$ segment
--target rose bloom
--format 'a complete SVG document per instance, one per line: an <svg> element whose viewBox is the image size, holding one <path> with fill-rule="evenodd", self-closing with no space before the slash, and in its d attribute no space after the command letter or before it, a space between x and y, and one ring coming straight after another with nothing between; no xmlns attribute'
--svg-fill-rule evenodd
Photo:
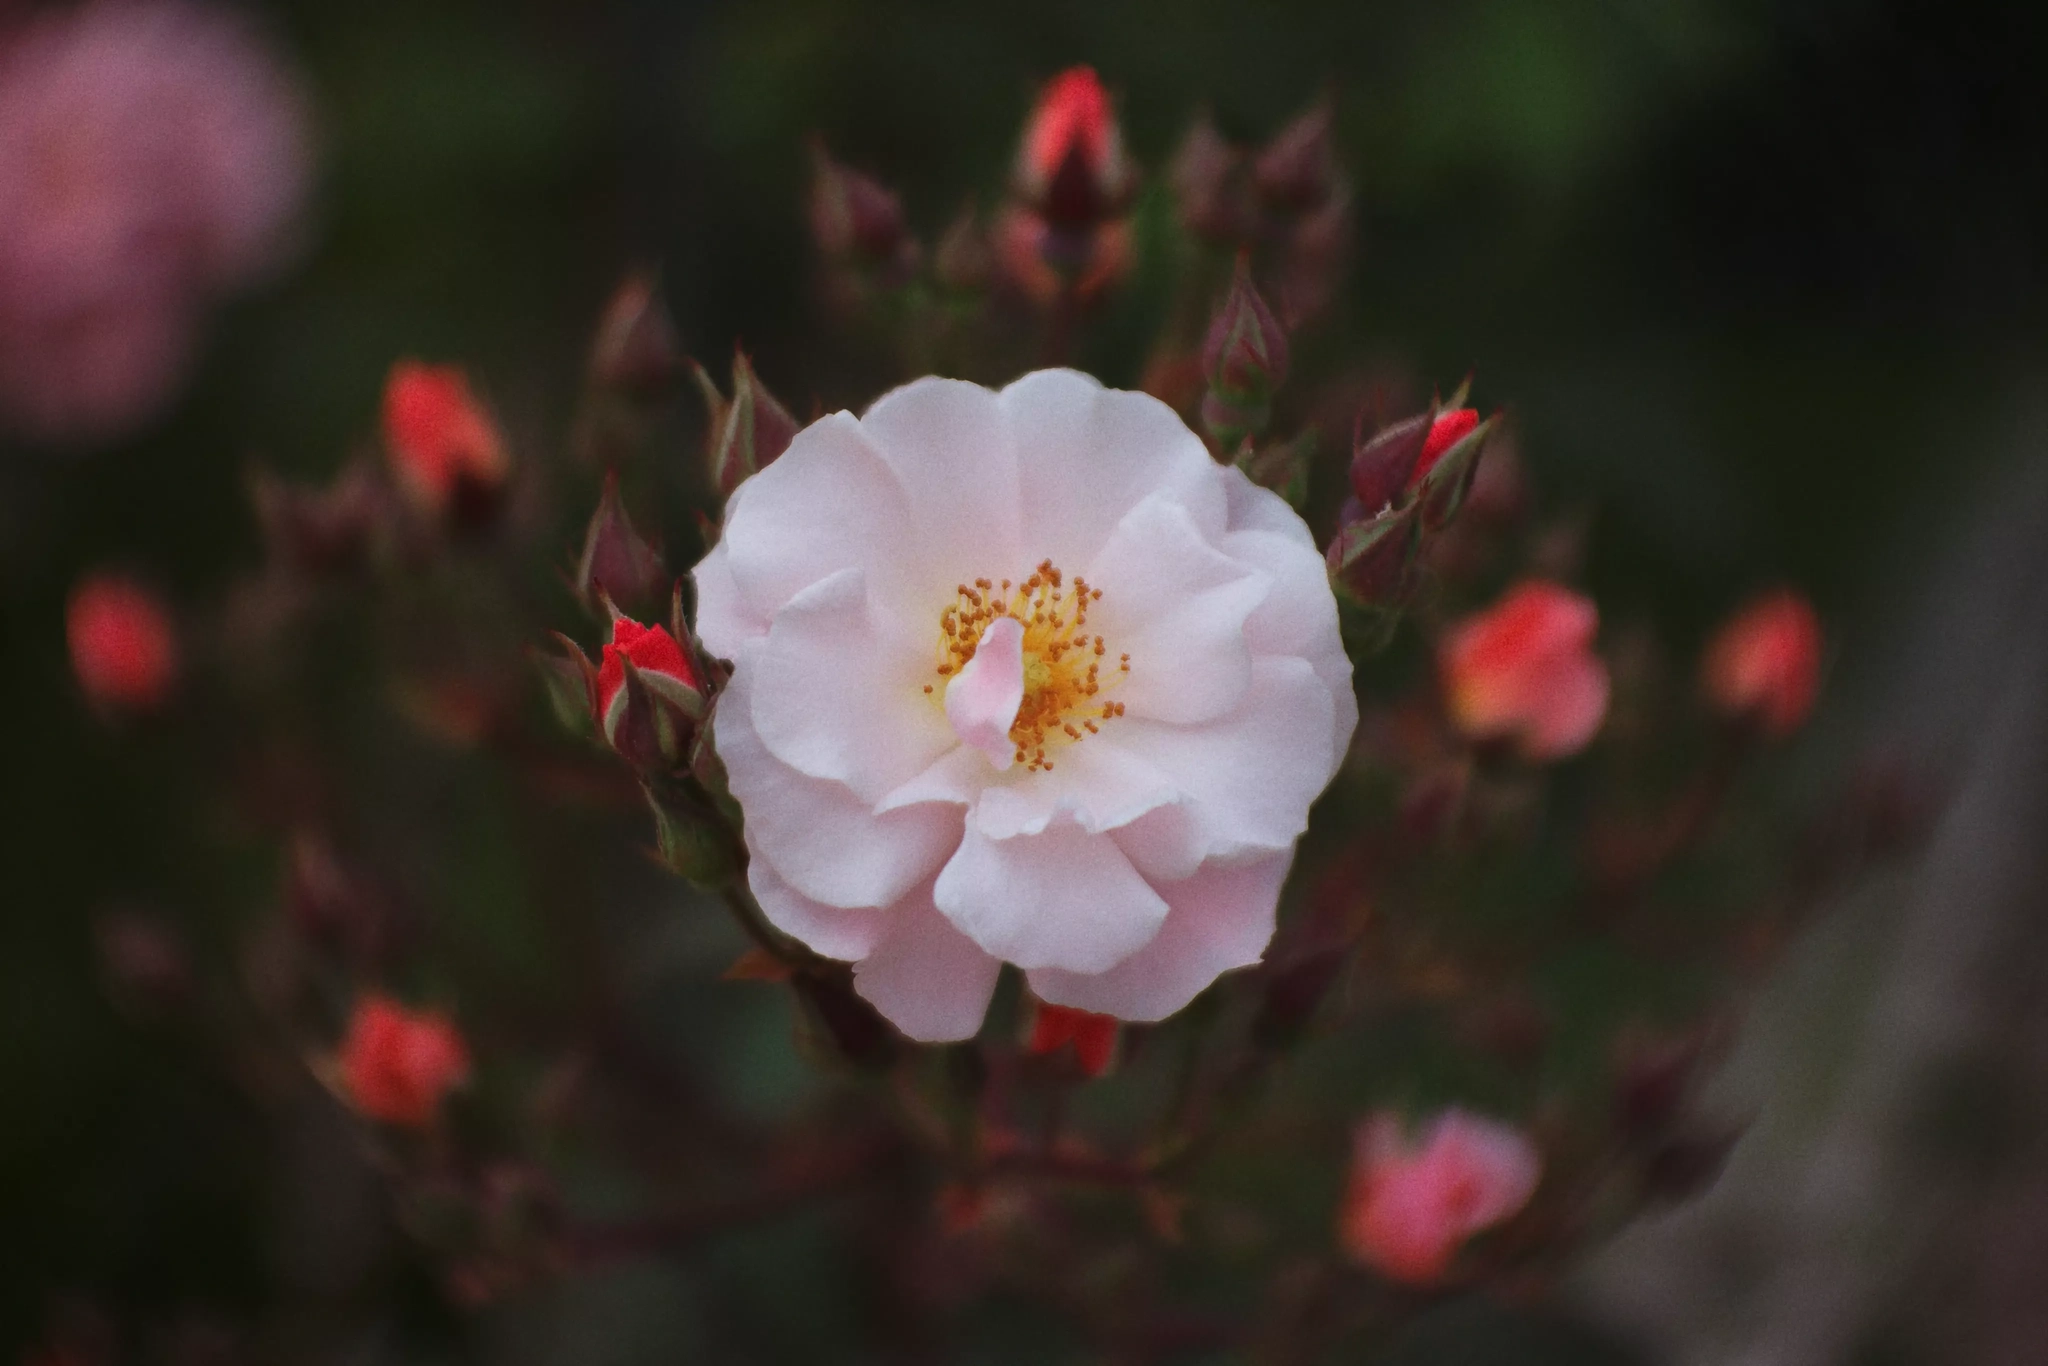
<svg viewBox="0 0 2048 1366"><path fill-rule="evenodd" d="M494 419L473 393L463 369L408 360L395 364L386 381L382 405L382 426L387 455L402 490L415 505L433 514L473 512L490 503L505 481L509 462L503 439Z"/></svg>
<svg viewBox="0 0 2048 1366"><path fill-rule="evenodd" d="M435 1011L411 1011L388 997L373 995L363 998L354 1009L339 1055L340 1076L350 1103L373 1119L398 1126L423 1127L432 1121L447 1091L467 1080L470 1065L467 1048L450 1019Z"/></svg>
<svg viewBox="0 0 2048 1366"><path fill-rule="evenodd" d="M930 377L885 395L860 419L842 411L815 423L733 496L721 541L696 569L701 638L737 668L715 711L714 740L744 815L751 887L770 921L822 954L855 962L855 988L910 1037L937 1041L974 1035L1004 961L1018 966L1041 1001L1133 1021L1174 1013L1222 972L1258 961L1273 931L1276 901L1310 805L1340 764L1358 715L1327 576L1309 530L1281 499L1216 462L1166 405L1069 371L1043 371L998 391Z"/></svg>
<svg viewBox="0 0 2048 1366"><path fill-rule="evenodd" d="M74 673L86 695L97 705L118 710L141 711L161 706L175 684L179 666L177 640L166 610L153 592L122 576L99 573L77 584L67 604L67 639Z"/></svg>
<svg viewBox="0 0 2048 1366"><path fill-rule="evenodd" d="M1590 648L1598 626L1598 610L1590 600L1547 581L1530 581L1513 588L1496 606L1451 628L1438 653L1449 710L1457 726L1475 740L1512 739L1527 759L1557 759L1581 750L1598 730L1608 708L1609 680L1606 667Z"/></svg>
<svg viewBox="0 0 2048 1366"><path fill-rule="evenodd" d="M1540 1180L1541 1162L1535 1147L1518 1131L1454 1108L1440 1115L1412 1140L1393 1116L1377 1116L1361 1126L1356 1137L1351 1180L1340 1211L1339 1241L1352 1257L1393 1279L1414 1285L1440 1281L1458 1250L1472 1236L1513 1216L1525 1206Z"/></svg>
<svg viewBox="0 0 2048 1366"><path fill-rule="evenodd" d="M1795 592L1780 590L1757 599L1724 625L1706 650L1702 664L1703 687L1710 704L1727 715L1757 719L1767 734L1780 738L1798 729L1810 712L1818 692L1822 641L1820 624L1811 604Z"/></svg>
<svg viewBox="0 0 2048 1366"><path fill-rule="evenodd" d="M95 439L118 435L157 411L183 377L198 324L212 299L274 268L291 245L310 176L309 124L300 91L267 49L231 17L186 4L103 0L46 12L0 38L0 416L44 439Z"/></svg>

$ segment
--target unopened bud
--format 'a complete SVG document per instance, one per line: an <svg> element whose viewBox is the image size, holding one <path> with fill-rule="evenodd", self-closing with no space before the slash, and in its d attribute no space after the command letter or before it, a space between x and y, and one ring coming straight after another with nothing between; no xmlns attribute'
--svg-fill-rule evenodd
<svg viewBox="0 0 2048 1366"><path fill-rule="evenodd" d="M616 474L607 474L598 506L588 526L575 584L579 596L594 611L605 598L631 606L645 605L657 600L670 581L658 547L647 540L633 527L619 494Z"/></svg>
<svg viewBox="0 0 2048 1366"><path fill-rule="evenodd" d="M722 496L729 497L739 484L780 457L800 429L800 424L758 379L746 354L736 350L733 365L733 391L730 399L721 394L708 373L692 361L691 369L707 408L707 465L712 482Z"/></svg>
<svg viewBox="0 0 2048 1366"><path fill-rule="evenodd" d="M1702 660L1702 688L1711 706L1728 717L1756 724L1767 736L1782 738L1797 730L1812 710L1821 681L1822 631L1812 604L1796 592L1781 590L1761 596L1728 621L1712 640Z"/></svg>
<svg viewBox="0 0 2048 1366"><path fill-rule="evenodd" d="M628 278L615 292L603 315L591 350L589 371L592 384L638 402L653 403L671 396L680 380L683 360L672 320L662 301L654 278L638 273Z"/></svg>
<svg viewBox="0 0 2048 1366"><path fill-rule="evenodd" d="M1371 438L1355 444L1349 475L1353 495L1366 514L1376 513L1398 502L1412 485L1431 431L1431 414L1423 414L1385 426Z"/></svg>
<svg viewBox="0 0 2048 1366"><path fill-rule="evenodd" d="M574 641L558 633L552 633L557 651L533 650L529 652L541 676L556 717L566 729L578 734L587 734L593 725L597 709L597 667Z"/></svg>
<svg viewBox="0 0 2048 1366"><path fill-rule="evenodd" d="M1084 235L1125 210L1135 177L1123 154L1120 128L1109 96L1092 68L1077 65L1048 82L1028 119L1018 156L1014 179L1020 201L1040 215L1056 235Z"/></svg>
<svg viewBox="0 0 2048 1366"><path fill-rule="evenodd" d="M1340 175L1333 144L1334 107L1326 97L1280 131L1258 154L1254 168L1254 179L1262 200L1273 209L1296 213L1310 212L1324 205L1337 185Z"/></svg>
<svg viewBox="0 0 2048 1366"><path fill-rule="evenodd" d="M1270 416L1271 398L1286 376L1290 356L1285 332L1252 282L1247 259L1240 257L1230 290L1212 320L1203 347L1203 366L1210 386L1202 404L1202 417L1211 434L1228 450L1263 429Z"/></svg>
<svg viewBox="0 0 2048 1366"><path fill-rule="evenodd" d="M1413 505L1342 525L1326 556L1333 582L1356 601L1365 606L1385 608L1398 607L1411 590L1421 521Z"/></svg>
<svg viewBox="0 0 2048 1366"><path fill-rule="evenodd" d="M274 559L304 574L345 574L362 566L388 509L387 492L367 465L356 461L344 468L331 485L323 489L286 483L267 471L255 471L251 481L251 499L265 540Z"/></svg>
<svg viewBox="0 0 2048 1366"><path fill-rule="evenodd" d="M1182 223L1194 235L1214 242L1227 243L1241 241L1251 231L1251 212L1243 190L1243 153L1223 139L1205 110L1190 129L1173 158L1168 173Z"/></svg>
<svg viewBox="0 0 2048 1366"><path fill-rule="evenodd" d="M386 451L400 489L423 512L458 524L473 525L487 521L496 511L509 471L509 455L495 419L473 393L466 374L459 367L429 365L409 360L396 363L388 378L383 398L382 421Z"/></svg>
<svg viewBox="0 0 2048 1366"><path fill-rule="evenodd" d="M181 668L177 633L165 604L151 589L124 575L103 572L88 576L74 587L66 606L66 634L74 674L88 701L106 713L142 713L162 708L175 688Z"/></svg>
<svg viewBox="0 0 2048 1366"><path fill-rule="evenodd" d="M821 144L814 144L809 213L814 240L827 260L839 265L901 273L916 261L917 245L908 233L899 197L873 178L833 160Z"/></svg>
<svg viewBox="0 0 2048 1366"><path fill-rule="evenodd" d="M695 735L707 712L708 701L699 670L682 645L663 626L644 626L622 615L613 621L613 640L605 645L596 680L596 718L600 731L620 754L642 772L676 772L690 763Z"/></svg>
<svg viewBox="0 0 2048 1366"><path fill-rule="evenodd" d="M1454 520L1474 482L1486 444L1497 423L1497 417L1480 421L1475 410L1461 408L1439 414L1433 423L1413 483L1427 529L1433 532Z"/></svg>

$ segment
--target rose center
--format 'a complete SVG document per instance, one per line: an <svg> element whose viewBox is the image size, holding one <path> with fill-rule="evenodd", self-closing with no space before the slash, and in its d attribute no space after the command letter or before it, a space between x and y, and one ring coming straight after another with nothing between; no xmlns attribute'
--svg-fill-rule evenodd
<svg viewBox="0 0 2048 1366"><path fill-rule="evenodd" d="M1014 762L1034 771L1053 769L1049 753L1099 731L1099 723L1122 715L1124 705L1103 697L1129 672L1129 655L1110 656L1103 635L1087 630L1090 607L1102 599L1102 591L1076 576L1069 587L1061 570L1047 560L1021 582L983 578L956 586L955 600L942 611L935 669L939 682L925 684L924 693L937 698L972 660L989 626L1006 617L1019 623L1022 639L1022 699L1007 732Z"/></svg>

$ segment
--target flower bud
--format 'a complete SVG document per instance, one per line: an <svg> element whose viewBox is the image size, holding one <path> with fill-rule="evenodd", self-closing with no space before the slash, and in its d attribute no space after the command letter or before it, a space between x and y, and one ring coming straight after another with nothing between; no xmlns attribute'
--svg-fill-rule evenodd
<svg viewBox="0 0 2048 1366"><path fill-rule="evenodd" d="M679 642L661 625L645 626L623 616L614 619L612 641L605 645L596 678L596 718L600 730L617 751L643 771L678 771L689 762L695 733L705 714L707 701L699 670Z"/></svg>
<svg viewBox="0 0 2048 1366"><path fill-rule="evenodd" d="M88 576L74 588L67 604L67 637L74 675L90 703L109 712L143 712L157 709L167 701L178 679L179 646L167 612L155 594L131 579L108 572Z"/></svg>
<svg viewBox="0 0 2048 1366"><path fill-rule="evenodd" d="M1168 175L1182 223L1195 236L1217 243L1234 243L1243 240L1251 232L1251 211L1243 191L1243 153L1223 139L1205 110L1185 136L1170 165Z"/></svg>
<svg viewBox="0 0 2048 1366"><path fill-rule="evenodd" d="M722 496L729 497L739 484L780 457L801 426L758 379L745 353L736 350L733 365L733 392L730 400L721 394L705 369L691 361L691 369L707 408L707 464L712 482Z"/></svg>
<svg viewBox="0 0 2048 1366"><path fill-rule="evenodd" d="M1105 1075L1114 1061L1120 1023L1113 1017L1039 1002L1035 1006L1025 1052L1035 1056L1054 1056L1071 1046L1075 1061L1085 1076L1095 1079Z"/></svg>
<svg viewBox="0 0 2048 1366"><path fill-rule="evenodd" d="M1439 1115L1411 1140L1395 1117L1383 1114L1364 1123L1357 1133L1350 1181L1340 1214L1339 1239L1348 1255L1395 1281L1418 1286L1442 1281L1459 1249L1475 1234L1510 1219L1528 1203L1541 1179L1541 1156L1521 1131L1453 1108Z"/></svg>
<svg viewBox="0 0 2048 1366"><path fill-rule="evenodd" d="M594 724L597 711L597 668L574 641L557 632L551 634L557 650L531 649L530 656L540 672L556 717L567 730L584 735Z"/></svg>
<svg viewBox="0 0 2048 1366"><path fill-rule="evenodd" d="M875 179L833 160L821 143L814 143L809 213L813 237L823 256L832 264L882 271L890 275L907 274L916 262L917 244L908 233L899 197Z"/></svg>
<svg viewBox="0 0 2048 1366"><path fill-rule="evenodd" d="M1413 506L1385 510L1376 516L1350 521L1342 526L1325 555L1332 581L1360 605L1383 609L1397 609L1406 599L1412 587L1420 529L1420 517Z"/></svg>
<svg viewBox="0 0 2048 1366"><path fill-rule="evenodd" d="M255 472L250 495L271 556L304 574L343 574L359 568L368 556L376 531L388 513L388 492L365 463L353 462L325 489L289 484L266 471Z"/></svg>
<svg viewBox="0 0 2048 1366"><path fill-rule="evenodd" d="M1286 377L1289 358L1286 334L1252 282L1248 262L1241 256L1228 294L1214 316L1204 341L1203 364L1210 386L1202 405L1202 418L1210 431L1228 450L1262 429L1269 417L1272 395Z"/></svg>
<svg viewBox="0 0 2048 1366"><path fill-rule="evenodd" d="M1273 210L1291 213L1308 213L1323 206L1339 184L1340 175L1333 144L1334 107L1325 97L1280 131L1257 156L1252 174L1261 199Z"/></svg>
<svg viewBox="0 0 2048 1366"><path fill-rule="evenodd" d="M1779 739L1796 731L1810 713L1818 692L1822 645L1821 625L1809 601L1795 592L1782 589L1755 600L1725 624L1708 647L1702 661L1702 686L1709 703L1725 716L1757 723L1766 735Z"/></svg>
<svg viewBox="0 0 2048 1366"><path fill-rule="evenodd" d="M588 526L576 580L577 593L592 610L606 598L632 606L648 604L658 599L670 581L658 547L648 541L633 527L619 495L616 474L607 474L598 507Z"/></svg>
<svg viewBox="0 0 2048 1366"><path fill-rule="evenodd" d="M1058 234L1083 235L1124 211L1135 179L1123 153L1120 129L1109 97L1092 67L1078 66L1061 73L1045 86L1026 125L1014 174L1017 196Z"/></svg>
<svg viewBox="0 0 2048 1366"><path fill-rule="evenodd" d="M1608 669L1590 648L1598 627L1598 610L1590 600L1549 582L1528 581L1513 589L1493 608L1450 629L1438 652L1448 709L1455 724L1474 740L1513 739L1526 758L1539 761L1563 757L1581 750L1598 730L1606 714L1609 692Z"/></svg>
<svg viewBox="0 0 2048 1366"><path fill-rule="evenodd" d="M974 291L986 286L994 268L995 258L986 233L971 203L961 211L939 240L933 263L935 278L946 288L962 292Z"/></svg>
<svg viewBox="0 0 2048 1366"><path fill-rule="evenodd" d="M496 422L472 392L467 376L459 367L429 365L409 360L396 363L388 377L383 397L382 422L386 453L400 488L415 507L432 516L467 524L485 521L495 512L509 472L509 456Z"/></svg>
<svg viewBox="0 0 2048 1366"><path fill-rule="evenodd" d="M467 1047L452 1022L438 1011L410 1011L387 996L370 995L357 1002L337 1059L345 1097L358 1111L380 1122L403 1127L424 1128L432 1123L447 1092L467 1081L471 1067Z"/></svg>
<svg viewBox="0 0 2048 1366"><path fill-rule="evenodd" d="M681 378L683 360L672 320L661 299L653 277L635 273L620 286L607 305L592 346L588 374L593 385L641 403L654 403L671 396Z"/></svg>
<svg viewBox="0 0 2048 1366"><path fill-rule="evenodd" d="M1433 532L1449 524L1459 513L1474 483L1487 442L1495 427L1495 418L1481 422L1474 410L1460 408L1438 414L1433 421L1411 484L1423 509L1425 528Z"/></svg>
<svg viewBox="0 0 2048 1366"><path fill-rule="evenodd" d="M1433 430L1431 414L1423 414L1382 427L1371 439L1355 443L1349 474L1352 491L1359 505L1368 513L1390 508L1411 489Z"/></svg>

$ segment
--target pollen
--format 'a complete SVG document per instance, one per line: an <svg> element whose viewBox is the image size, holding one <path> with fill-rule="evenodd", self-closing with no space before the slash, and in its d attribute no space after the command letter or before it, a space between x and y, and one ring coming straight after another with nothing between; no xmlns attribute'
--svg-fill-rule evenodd
<svg viewBox="0 0 2048 1366"><path fill-rule="evenodd" d="M1047 559L1022 581L978 579L956 585L954 601L941 610L934 674L940 682L923 685L926 696L943 696L943 682L955 676L973 658L984 631L999 617L1011 617L1023 626L1024 697L1009 734L1015 762L1031 771L1052 771L1057 750L1099 732L1099 723L1123 715L1123 705L1100 697L1130 674L1130 655L1120 653L1111 664L1105 638L1088 628L1089 611L1104 595L1077 575L1070 579Z"/></svg>

